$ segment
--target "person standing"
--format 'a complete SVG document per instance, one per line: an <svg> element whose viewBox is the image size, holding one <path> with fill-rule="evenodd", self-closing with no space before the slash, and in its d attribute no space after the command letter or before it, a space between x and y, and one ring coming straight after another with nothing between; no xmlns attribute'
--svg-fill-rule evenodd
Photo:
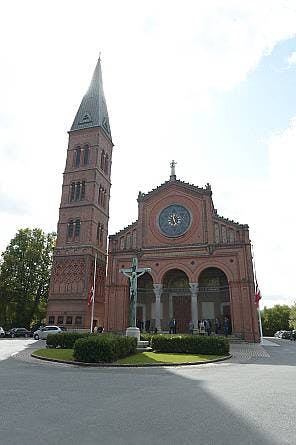
<svg viewBox="0 0 296 445"><path fill-rule="evenodd" d="M150 331L150 321L148 318L145 323L145 331L148 332Z"/></svg>
<svg viewBox="0 0 296 445"><path fill-rule="evenodd" d="M192 321L190 321L188 327L189 332L192 336L194 332L194 325Z"/></svg>
<svg viewBox="0 0 296 445"><path fill-rule="evenodd" d="M215 330L215 334L218 335L221 328L221 324L219 318L217 317L216 316L214 324Z"/></svg>
<svg viewBox="0 0 296 445"><path fill-rule="evenodd" d="M204 335L205 333L205 324L203 320L201 320L199 324L199 331L200 335Z"/></svg>
<svg viewBox="0 0 296 445"><path fill-rule="evenodd" d="M227 316L225 316L224 321L224 326L223 324L224 331L224 335L227 337L229 334L229 320Z"/></svg>

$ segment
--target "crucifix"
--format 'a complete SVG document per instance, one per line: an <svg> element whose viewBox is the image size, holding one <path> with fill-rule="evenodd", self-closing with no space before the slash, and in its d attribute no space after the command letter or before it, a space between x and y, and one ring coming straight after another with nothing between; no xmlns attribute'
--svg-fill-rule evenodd
<svg viewBox="0 0 296 445"><path fill-rule="evenodd" d="M171 173L170 178L172 180L176 180L175 165L176 167L177 162L173 160L172 160L170 164L171 169Z"/></svg>
<svg viewBox="0 0 296 445"><path fill-rule="evenodd" d="M129 314L129 327L136 327L136 318L137 296L137 279L141 276L146 272L150 272L152 268L138 268L138 262L137 258L133 258L132 263L132 268L119 269L125 276L129 278L130 282L130 291Z"/></svg>

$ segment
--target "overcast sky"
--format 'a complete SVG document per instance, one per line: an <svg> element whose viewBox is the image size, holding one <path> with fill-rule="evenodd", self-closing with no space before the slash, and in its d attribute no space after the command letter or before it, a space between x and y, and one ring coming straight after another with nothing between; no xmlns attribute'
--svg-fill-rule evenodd
<svg viewBox="0 0 296 445"><path fill-rule="evenodd" d="M176 174L179 179L202 186L209 182L212 186L214 204L220 215L249 225L255 256L258 280L265 305L292 303L296 298L296 286L294 278L295 227L296 103L296 1L277 0L147 1L29 1L8 1L1 4L0 49L1 62L0 79L0 252L4 249L20 227L40 227L46 231L56 230L69 130L81 100L88 86L101 50L104 87L114 145L109 234L113 233L137 219L137 195L139 190L147 192L169 178L169 162L174 158L177 162Z"/></svg>

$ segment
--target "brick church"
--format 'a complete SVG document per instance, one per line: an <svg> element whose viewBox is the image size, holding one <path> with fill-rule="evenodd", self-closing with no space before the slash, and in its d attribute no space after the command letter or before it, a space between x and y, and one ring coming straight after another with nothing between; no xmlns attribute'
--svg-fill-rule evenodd
<svg viewBox="0 0 296 445"><path fill-rule="evenodd" d="M214 319L219 320L222 326L226 316L233 333L251 342L260 340L256 307L254 299L254 279L248 226L219 216L213 204L211 186L200 187L180 180L176 177L175 162L171 162L171 170L167 180L158 187L146 193L138 192L138 220L108 238L108 231L111 167L113 146L107 108L103 88L100 59L97 64L88 90L82 100L69 133L67 156L63 182L56 243L49 293L47 323L62 325L68 328L89 328L91 323L90 290L95 287L95 301L93 309L93 326L104 326L106 331L124 331L128 327L129 281L120 270L131 266L133 258L137 258L139 266L152 269L138 279L137 322L140 327L167 331L172 317L176 320L178 332L188 332L189 321L197 328L199 320L208 319L214 326Z"/></svg>

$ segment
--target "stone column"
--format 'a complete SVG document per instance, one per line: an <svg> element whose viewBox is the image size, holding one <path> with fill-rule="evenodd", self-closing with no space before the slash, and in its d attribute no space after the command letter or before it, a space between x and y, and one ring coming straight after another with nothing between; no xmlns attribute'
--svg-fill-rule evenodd
<svg viewBox="0 0 296 445"><path fill-rule="evenodd" d="M197 301L198 287L198 283L189 283L191 292L191 319L194 325L194 330L197 331L198 329L198 306Z"/></svg>
<svg viewBox="0 0 296 445"><path fill-rule="evenodd" d="M160 284L154 284L155 302L155 327L157 328L158 332L161 331L160 312L160 299L162 292L162 285Z"/></svg>

